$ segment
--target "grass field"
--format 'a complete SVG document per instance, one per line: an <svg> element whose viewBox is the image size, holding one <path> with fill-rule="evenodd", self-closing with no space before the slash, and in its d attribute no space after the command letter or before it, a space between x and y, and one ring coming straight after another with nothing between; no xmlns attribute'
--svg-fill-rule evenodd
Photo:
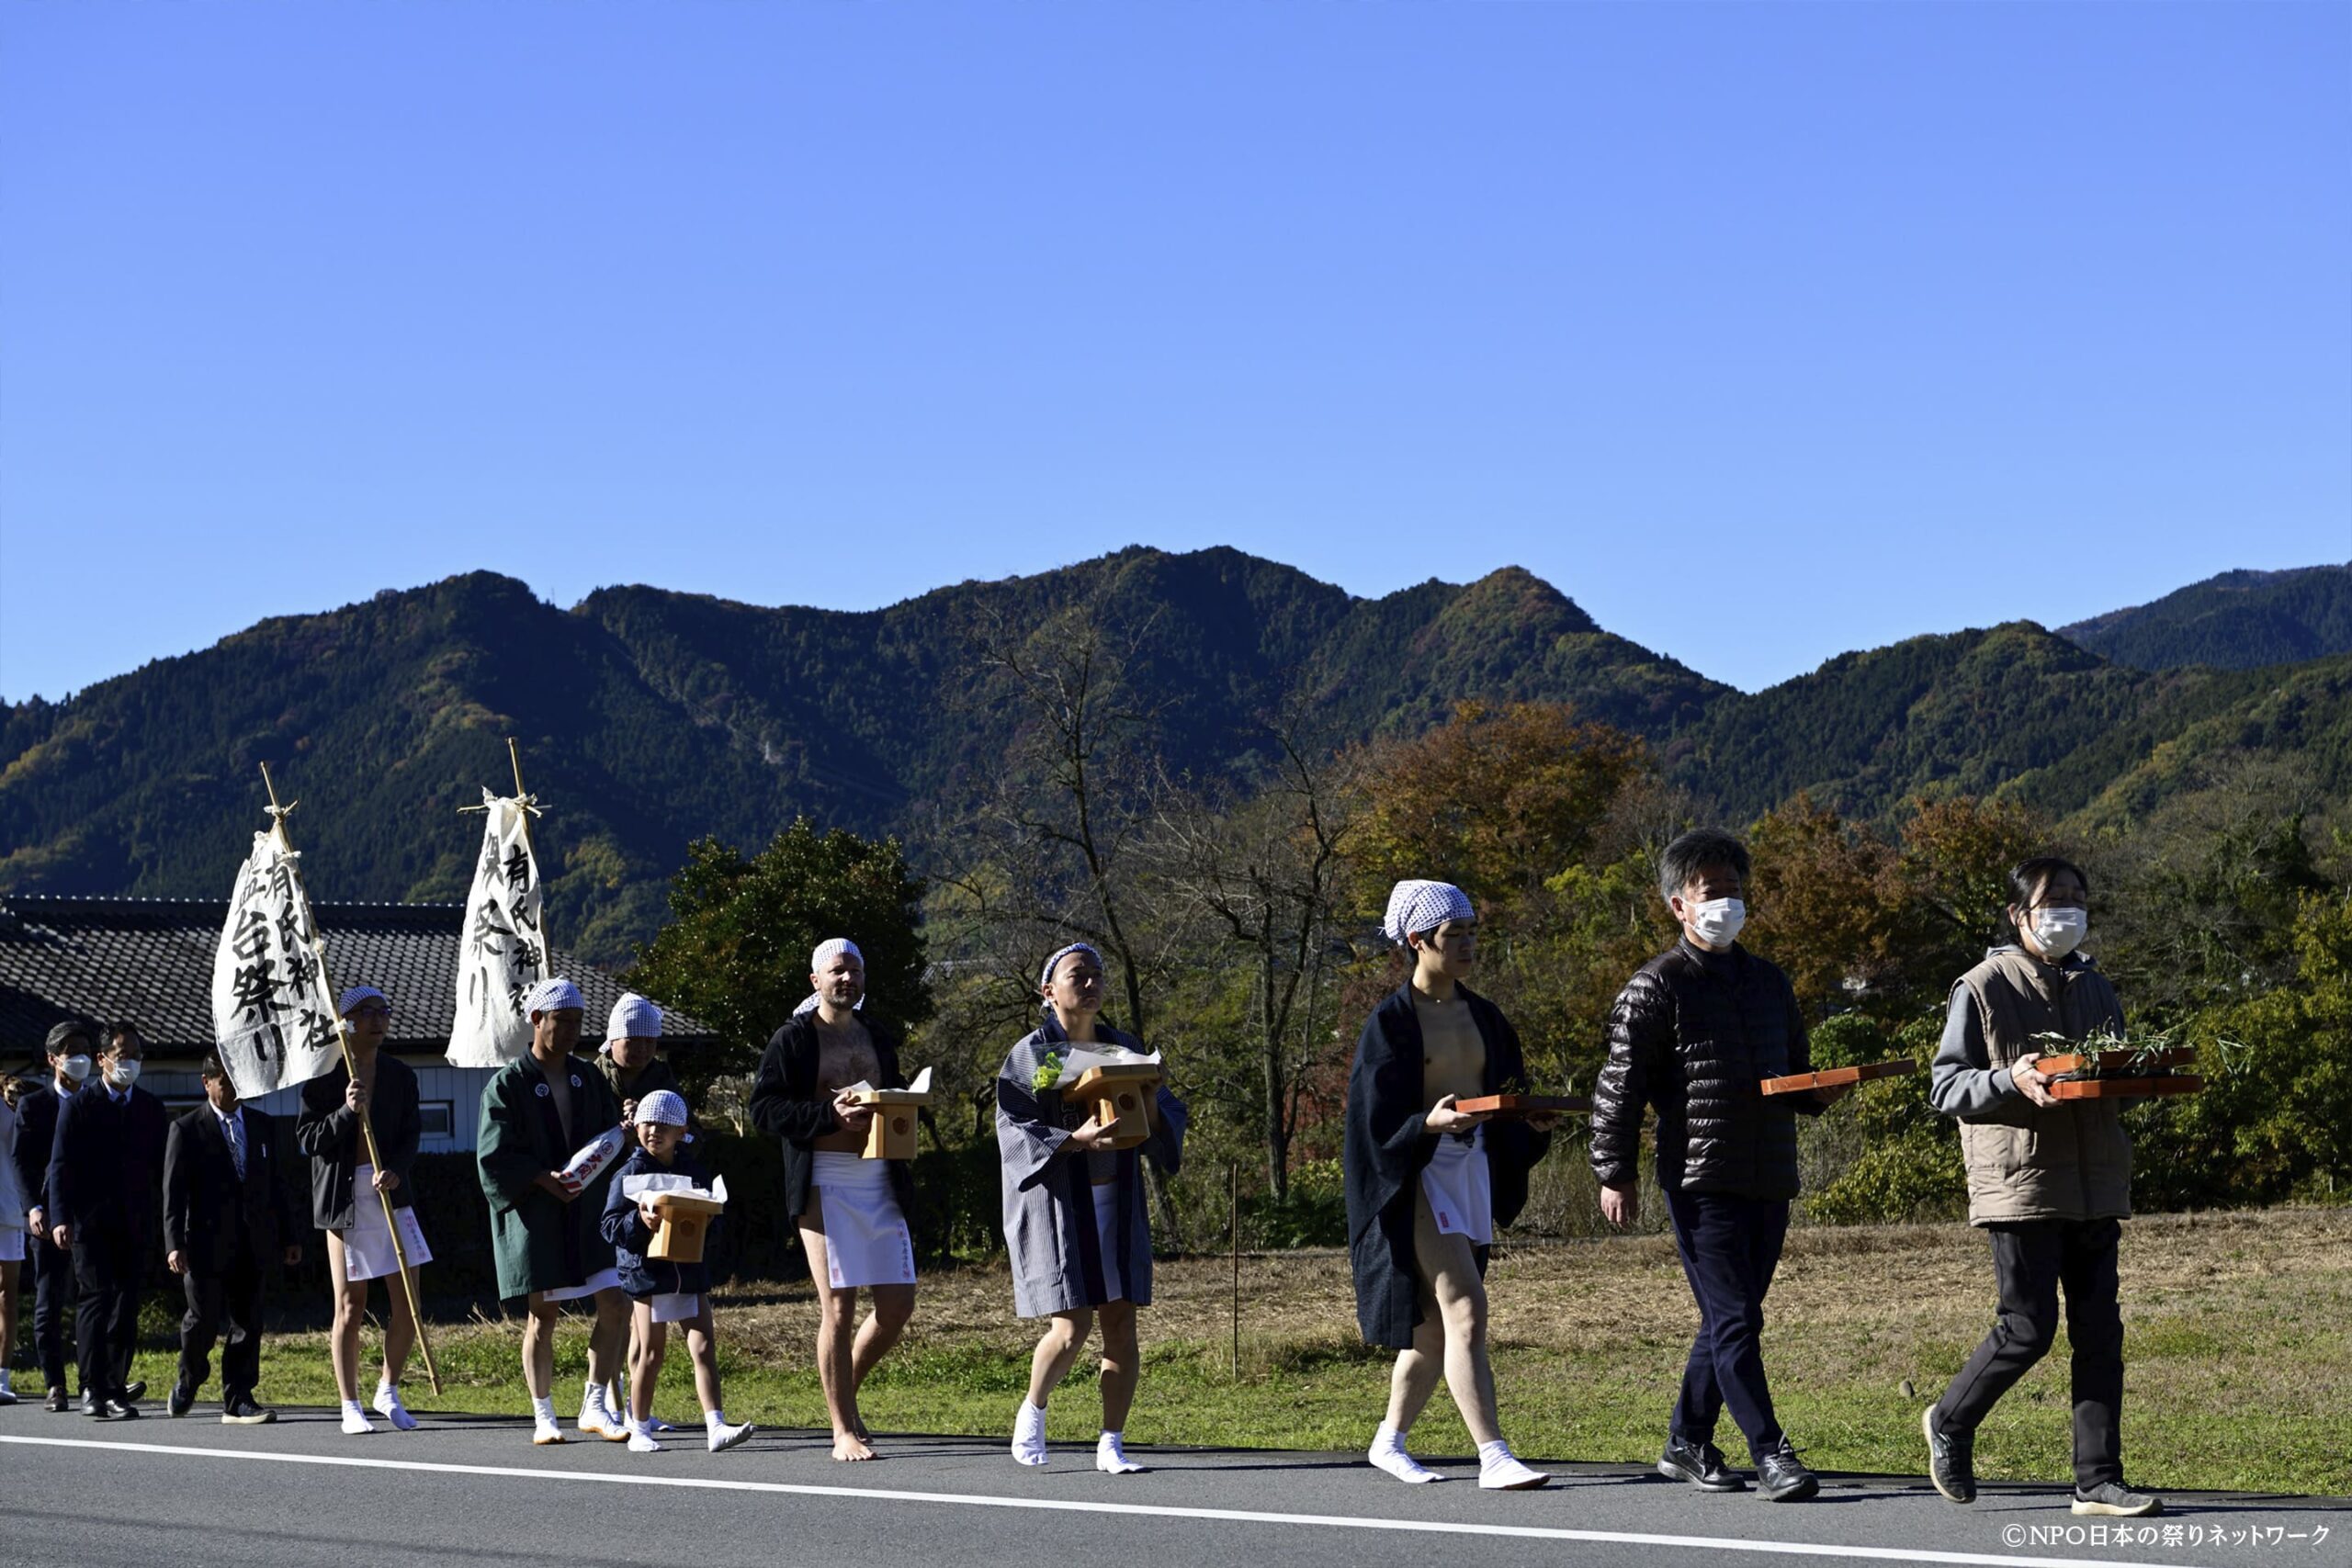
<svg viewBox="0 0 2352 1568"><path fill-rule="evenodd" d="M2127 1466L2135 1483L2158 1487L2352 1495L2352 1209L2307 1209L2140 1218L2126 1227L2122 1278L2128 1338ZM1917 1417L1992 1321L1993 1271L1982 1236L1958 1225L1795 1229L1770 1299L1766 1353L1781 1418L1809 1461L1826 1469L1916 1474L1923 1461ZM1160 1262L1157 1304L1144 1314L1146 1376L1128 1433L1137 1441L1293 1449L1361 1449L1382 1414L1388 1361L1358 1342L1344 1258L1325 1252L1242 1258L1240 1375L1232 1371L1231 1264L1221 1257ZM1505 1429L1522 1452L1555 1459L1641 1462L1655 1458L1696 1317L1668 1238L1656 1235L1503 1248L1490 1275L1496 1361ZM876 1432L1003 1433L1024 1383L1032 1328L1012 1317L1006 1271L1000 1264L927 1276L910 1339L867 1386L865 1413ZM718 1325L730 1416L819 1427L826 1421L809 1359L818 1311L809 1286L740 1284L721 1295ZM1985 1477L2064 1483L2069 1476L2066 1349L2063 1339L1981 1431L1977 1462ZM435 1398L415 1365L405 1390L413 1409L523 1414L515 1324L478 1317L433 1329L446 1393ZM284 1403L333 1402L322 1333L273 1336L265 1351L263 1393ZM1090 1359L1050 1406L1056 1440L1091 1440L1100 1412ZM1417 1450L1465 1454L1468 1439L1442 1392L1414 1436ZM559 1404L570 1414L585 1365L585 1320L569 1320L560 1345ZM665 1372L660 1408L674 1419L694 1415L681 1345ZM139 1368L157 1394L172 1381L172 1357L152 1335Z"/></svg>

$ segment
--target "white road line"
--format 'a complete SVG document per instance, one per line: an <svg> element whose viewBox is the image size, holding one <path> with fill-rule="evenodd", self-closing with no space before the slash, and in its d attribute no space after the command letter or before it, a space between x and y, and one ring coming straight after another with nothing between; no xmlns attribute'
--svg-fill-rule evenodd
<svg viewBox="0 0 2352 1568"><path fill-rule="evenodd" d="M1780 1555L2012 1568L2082 1568L2088 1562L2109 1568L2190 1568L2186 1563L2132 1562L2102 1555L2068 1558L1553 1528L1285 1513L734 1480L231 1450L189 1446L0 1435L0 1444L468 1476L662 1487L1074 1513L1165 1517L1209 1521L1668 1547Z"/></svg>

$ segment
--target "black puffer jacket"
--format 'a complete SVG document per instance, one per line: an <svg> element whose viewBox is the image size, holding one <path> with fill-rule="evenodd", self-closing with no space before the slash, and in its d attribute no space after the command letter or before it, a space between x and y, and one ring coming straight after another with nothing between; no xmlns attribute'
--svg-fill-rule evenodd
<svg viewBox="0 0 2352 1568"><path fill-rule="evenodd" d="M1757 1089L1761 1078L1811 1071L1807 1032L1790 983L1780 968L1736 945L1726 953L1706 953L1685 941L1639 969L1616 1001L1609 1024L1609 1056L1594 1091L1591 1161L1602 1186L1633 1187L1645 1105L1657 1112L1657 1175L1660 1187L1769 1200L1792 1200L1800 1190L1793 1115L1823 1109L1809 1094L1763 1099Z"/></svg>

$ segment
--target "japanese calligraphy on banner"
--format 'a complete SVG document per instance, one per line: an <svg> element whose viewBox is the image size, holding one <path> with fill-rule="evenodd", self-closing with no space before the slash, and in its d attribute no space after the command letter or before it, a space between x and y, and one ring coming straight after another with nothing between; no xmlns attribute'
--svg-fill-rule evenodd
<svg viewBox="0 0 2352 1568"><path fill-rule="evenodd" d="M467 906L457 975L454 1021L447 1059L458 1066L493 1067L519 1058L529 1049L530 1029L520 1004L526 991L547 973L540 880L526 830L526 802L494 795L484 790L485 833Z"/></svg>
<svg viewBox="0 0 2352 1568"><path fill-rule="evenodd" d="M340 1056L337 1017L325 982L310 910L297 878L298 854L284 848L275 834L256 833L252 852L239 874L215 961L211 995L215 1039L225 1067L241 1099L253 1100L284 1086L304 1082L325 1072Z"/></svg>

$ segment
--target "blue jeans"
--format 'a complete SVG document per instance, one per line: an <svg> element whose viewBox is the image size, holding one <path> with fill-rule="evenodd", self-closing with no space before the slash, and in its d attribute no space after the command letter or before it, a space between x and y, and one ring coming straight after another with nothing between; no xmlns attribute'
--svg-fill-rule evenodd
<svg viewBox="0 0 2352 1568"><path fill-rule="evenodd" d="M1784 1437L1771 1404L1760 1351L1763 1303L1782 1249L1790 1213L1788 1201L1669 1190L1666 1194L1681 1262L1702 1318L1686 1368L1671 1426L1673 1436L1692 1443L1711 1441L1719 1416L1726 1406L1756 1458L1778 1448Z"/></svg>

